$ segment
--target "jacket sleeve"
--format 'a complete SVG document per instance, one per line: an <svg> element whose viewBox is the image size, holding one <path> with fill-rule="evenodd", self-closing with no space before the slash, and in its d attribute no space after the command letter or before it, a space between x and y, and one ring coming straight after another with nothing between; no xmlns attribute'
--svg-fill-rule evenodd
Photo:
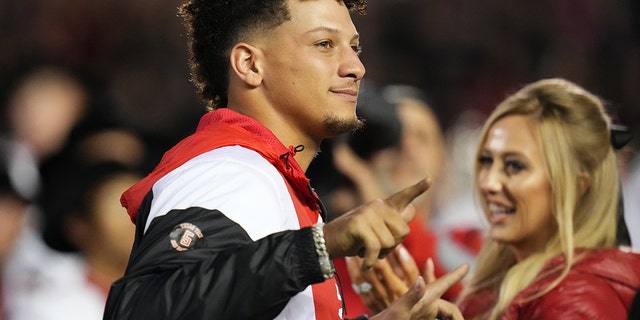
<svg viewBox="0 0 640 320"><path fill-rule="evenodd" d="M278 232L253 241L242 228L219 211L200 208L190 208L183 210L174 210L164 216L154 219L146 233L138 232L126 276L112 285L103 319L272 319L282 310L290 298L310 285L324 280L319 266L310 228ZM185 234L191 235L183 242ZM139 221L138 226L145 225Z"/></svg>

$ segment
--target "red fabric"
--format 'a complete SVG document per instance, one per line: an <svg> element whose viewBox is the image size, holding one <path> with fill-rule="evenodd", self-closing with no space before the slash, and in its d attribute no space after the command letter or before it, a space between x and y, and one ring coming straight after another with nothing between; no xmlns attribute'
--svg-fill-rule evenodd
<svg viewBox="0 0 640 320"><path fill-rule="evenodd" d="M484 241L484 237L481 230L476 228L453 228L449 233L454 242L461 247L465 249L474 255L476 255L479 253Z"/></svg>
<svg viewBox="0 0 640 320"><path fill-rule="evenodd" d="M417 215L409 224L411 230L408 236L404 239L403 244L407 249L414 259L419 268L421 274L423 274L427 259L431 257L434 263L436 277L444 275L448 272L439 261L437 251L437 238L435 234L426 227L420 215ZM340 279L347 311L347 316L351 317L364 314L372 315L360 297L352 288L352 283L347 270L345 258L334 259L335 267ZM462 289L462 285L458 283L448 290L443 296L444 300L455 301Z"/></svg>
<svg viewBox="0 0 640 320"><path fill-rule="evenodd" d="M636 291L640 286L640 254L627 252L617 249L589 251L587 256L575 264L565 279L550 292L541 297L527 302L527 299L553 281L559 273L553 273L532 284L517 295L500 318L501 320L520 319L620 319L627 319L627 314ZM472 319L494 305L496 293L489 291L480 291L469 296L459 305L465 319ZM551 260L543 269L543 273L560 265L565 260L560 256Z"/></svg>
<svg viewBox="0 0 640 320"><path fill-rule="evenodd" d="M294 158L295 152L293 147L287 148L265 127L251 118L225 108L216 110L203 116L196 132L182 141L165 153L157 167L146 177L126 191L121 198L121 202L134 222L143 199L157 181L170 172L194 157L206 152L225 146L239 145L258 152L278 170L285 180L293 202L301 228L311 226L320 220L318 203L315 196L308 187L309 179L305 176L304 172ZM312 285L316 315L316 319L340 319L342 306L337 290L337 283L334 278L323 282Z"/></svg>
<svg viewBox="0 0 640 320"><path fill-rule="evenodd" d="M312 285L312 289L314 300L316 319L338 319L342 317L342 302L336 298L340 298L335 278L324 281L324 282ZM317 207L310 207L302 203L298 197L291 196L296 210L300 226L301 227L309 227L318 222ZM289 184L287 184L290 194L295 194L296 190Z"/></svg>
<svg viewBox="0 0 640 320"><path fill-rule="evenodd" d="M279 156L285 154L293 152L280 143L274 135L265 127L253 119L226 108L222 108L205 114L202 118L196 132L183 140L166 152L158 165L150 174L123 193L121 203L126 209L134 224L140 204L144 198L159 179L194 157L203 153L223 146L242 145L259 153L268 160L281 172L288 172L287 180L295 185L296 190L306 191L308 180L302 170L292 156L288 164ZM315 199L308 194L308 201L315 203Z"/></svg>
<svg viewBox="0 0 640 320"><path fill-rule="evenodd" d="M97 272L93 270L87 270L86 277L86 281L92 285L100 291L104 295L105 299L107 298L112 284L113 282L111 281L105 282L106 279L97 274Z"/></svg>

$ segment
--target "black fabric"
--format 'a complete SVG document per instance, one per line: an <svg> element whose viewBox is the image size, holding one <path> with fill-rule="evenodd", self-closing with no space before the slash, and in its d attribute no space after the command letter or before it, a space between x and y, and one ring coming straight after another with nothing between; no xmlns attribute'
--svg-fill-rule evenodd
<svg viewBox="0 0 640 320"><path fill-rule="evenodd" d="M623 188L622 183L619 183L618 211L617 212L616 241L616 245L621 246L631 246L631 240L624 216L624 211ZM615 151L622 149L622 148L633 139L633 135L627 127L622 125L612 124L611 127L611 143Z"/></svg>
<svg viewBox="0 0 640 320"><path fill-rule="evenodd" d="M619 181L619 187L617 209L617 213L616 236L616 246L632 246L631 239L627 226L625 218L624 205L624 200L623 185L621 181Z"/></svg>
<svg viewBox="0 0 640 320"><path fill-rule="evenodd" d="M629 312L628 317L629 320L636 320L640 319L640 289L638 289L638 290L631 305Z"/></svg>
<svg viewBox="0 0 640 320"><path fill-rule="evenodd" d="M143 218L138 221L136 239L125 277L114 283L109 294L103 319L271 319L280 313L291 297L303 290L310 284L324 281L317 259L310 228L275 233L257 241L252 241L244 229L217 210L210 210L202 208L190 208L185 210L173 210L164 216L155 218L144 236L141 231L145 225ZM171 243L171 232L183 223L189 223L202 231L203 236L185 251L177 251ZM142 211L150 203L151 195L143 202Z"/></svg>

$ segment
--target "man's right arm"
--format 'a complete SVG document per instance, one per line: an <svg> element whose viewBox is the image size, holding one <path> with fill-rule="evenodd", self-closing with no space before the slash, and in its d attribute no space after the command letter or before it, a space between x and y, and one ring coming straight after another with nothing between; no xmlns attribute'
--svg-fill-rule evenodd
<svg viewBox="0 0 640 320"><path fill-rule="evenodd" d="M159 180L140 206L137 235L126 277L113 286L105 319L126 319L141 316L157 319L174 319L192 315L196 318L232 318L273 319L292 298L307 301L298 305L313 307L309 285L323 280L310 228L300 230L291 198L280 174L265 160L251 151L236 148L218 149L194 159Z"/></svg>
<svg viewBox="0 0 640 320"><path fill-rule="evenodd" d="M148 318L152 319L205 318L228 319L272 319L279 314L292 296L305 289L309 284L324 281L318 264L310 228L279 232L253 242L242 228L219 211L199 208L191 208L186 210L175 211L154 220L134 254L126 277L116 283L112 289L105 319L131 319ZM181 247L179 243L188 231L196 235L191 238L191 247ZM172 240L177 243L177 249L172 244ZM203 234L202 238L198 238L198 233Z"/></svg>

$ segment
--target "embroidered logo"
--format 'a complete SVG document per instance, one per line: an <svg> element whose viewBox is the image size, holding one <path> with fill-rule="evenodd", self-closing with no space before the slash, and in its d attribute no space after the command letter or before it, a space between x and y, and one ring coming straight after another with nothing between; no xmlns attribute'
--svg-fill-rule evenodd
<svg viewBox="0 0 640 320"><path fill-rule="evenodd" d="M193 249L196 245L204 236L202 232L198 227L193 224L189 223L181 223L175 227L170 234L170 241L171 245L175 250L180 251L184 251Z"/></svg>

